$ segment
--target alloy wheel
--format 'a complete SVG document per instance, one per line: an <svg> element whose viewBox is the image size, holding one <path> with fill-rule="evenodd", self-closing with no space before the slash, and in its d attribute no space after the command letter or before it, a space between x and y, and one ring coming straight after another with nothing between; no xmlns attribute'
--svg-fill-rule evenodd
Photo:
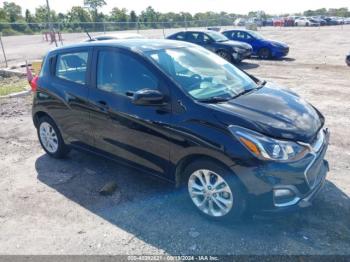
<svg viewBox="0 0 350 262"><path fill-rule="evenodd" d="M227 52L223 51L219 51L218 54L220 56L224 59L228 61L232 60L231 59L230 53L229 55Z"/></svg>
<svg viewBox="0 0 350 262"><path fill-rule="evenodd" d="M54 129L49 123L45 122L44 122L42 123L41 123L39 131L40 137L42 144L47 151L53 154L58 150L58 138L56 133Z"/></svg>
<svg viewBox="0 0 350 262"><path fill-rule="evenodd" d="M188 190L191 198L196 207L201 211L206 214L213 217L221 217L229 213L232 208L233 204L233 195L230 188L228 184L223 177L216 173L212 171L204 169L200 169L192 173L188 181Z"/></svg>

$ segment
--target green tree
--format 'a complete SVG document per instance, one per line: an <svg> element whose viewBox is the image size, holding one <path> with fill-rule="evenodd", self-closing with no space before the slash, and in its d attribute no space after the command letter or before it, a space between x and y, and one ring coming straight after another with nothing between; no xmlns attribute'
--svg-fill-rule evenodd
<svg viewBox="0 0 350 262"><path fill-rule="evenodd" d="M137 16L135 12L135 11L132 10L129 15L129 21L135 23L133 22L137 22Z"/></svg>
<svg viewBox="0 0 350 262"><path fill-rule="evenodd" d="M84 5L86 5L90 10L92 14L93 20L93 21L97 22L101 16L98 13L98 9L102 7L107 4L106 3L105 0L84 0Z"/></svg>
<svg viewBox="0 0 350 262"><path fill-rule="evenodd" d="M110 20L116 22L127 22L128 20L128 18L127 9L124 8L120 9L116 7L114 8L113 8L110 14Z"/></svg>
<svg viewBox="0 0 350 262"><path fill-rule="evenodd" d="M79 6L73 6L70 11L69 11L67 15L69 23L70 22L81 22L83 23L90 22L92 21L89 13L83 8Z"/></svg>
<svg viewBox="0 0 350 262"><path fill-rule="evenodd" d="M4 2L3 5L3 9L5 13L9 20L9 22L15 22L19 19L22 18L21 11L22 10L20 6L15 4L16 3L10 2Z"/></svg>

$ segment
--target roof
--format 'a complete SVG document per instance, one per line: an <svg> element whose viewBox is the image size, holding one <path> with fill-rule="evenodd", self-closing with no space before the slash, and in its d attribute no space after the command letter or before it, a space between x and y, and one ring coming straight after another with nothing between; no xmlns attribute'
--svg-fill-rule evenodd
<svg viewBox="0 0 350 262"><path fill-rule="evenodd" d="M174 35L180 33L184 32L182 33L189 32L198 32L207 33L211 33L213 32L216 33L214 32L218 33L218 32L214 30L203 29L200 29L196 30L184 30L178 31L170 35Z"/></svg>
<svg viewBox="0 0 350 262"><path fill-rule="evenodd" d="M106 37L118 39L122 39L137 38L145 38L145 37L139 34L135 33L113 33L109 34L102 34L91 37L96 39L101 38L106 38Z"/></svg>
<svg viewBox="0 0 350 262"><path fill-rule="evenodd" d="M60 51L72 48L89 47L116 47L141 52L156 50L169 49L175 48L188 47L193 46L193 44L181 41L172 40L164 39L120 39L116 40L97 41L87 42L83 42L76 44L64 46L53 50L52 52Z"/></svg>
<svg viewBox="0 0 350 262"><path fill-rule="evenodd" d="M252 31L253 30L241 29L229 29L221 31L222 32L237 31L248 32L248 33Z"/></svg>

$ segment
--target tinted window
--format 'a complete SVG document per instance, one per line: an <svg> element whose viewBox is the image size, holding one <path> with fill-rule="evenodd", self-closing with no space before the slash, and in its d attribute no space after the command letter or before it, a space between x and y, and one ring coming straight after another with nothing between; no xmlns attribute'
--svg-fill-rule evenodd
<svg viewBox="0 0 350 262"><path fill-rule="evenodd" d="M135 92L144 89L158 89L158 82L152 73L141 63L131 56L113 51L100 51L98 57L97 80L97 88L110 92L124 95L128 92Z"/></svg>
<svg viewBox="0 0 350 262"><path fill-rule="evenodd" d="M233 31L234 32L231 31L226 32L222 33L227 37L231 39L235 39L237 36L236 37L237 32Z"/></svg>
<svg viewBox="0 0 350 262"><path fill-rule="evenodd" d="M185 34L182 32L177 34L172 38L174 39L181 40L185 40Z"/></svg>
<svg viewBox="0 0 350 262"><path fill-rule="evenodd" d="M60 78L81 84L85 84L86 82L86 75L88 55L88 52L78 52L74 53L70 53L62 54L58 55L57 59L56 70L56 76Z"/></svg>
<svg viewBox="0 0 350 262"><path fill-rule="evenodd" d="M195 43L199 42L199 33L195 32L187 32L187 39L189 42L193 42Z"/></svg>
<svg viewBox="0 0 350 262"><path fill-rule="evenodd" d="M237 32L236 35L237 40L238 39L242 39L242 40L246 39L246 34L243 32Z"/></svg>
<svg viewBox="0 0 350 262"><path fill-rule="evenodd" d="M209 36L205 34L201 34L202 37L203 35L203 39L201 41L205 43L211 43L209 42L213 41Z"/></svg>

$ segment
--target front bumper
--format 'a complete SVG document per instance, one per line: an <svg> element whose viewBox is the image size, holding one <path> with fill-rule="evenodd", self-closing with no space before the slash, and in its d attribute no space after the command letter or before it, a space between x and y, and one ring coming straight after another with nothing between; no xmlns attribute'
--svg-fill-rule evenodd
<svg viewBox="0 0 350 262"><path fill-rule="evenodd" d="M261 162L258 167L249 167L235 166L231 169L237 174L245 174L239 176L242 182L245 186L248 192L248 203L251 210L273 213L284 211L289 211L310 206L312 201L323 186L326 178L326 175L329 170L328 162L324 159L327 149L330 135L328 130L320 130L325 134L321 145L319 145L316 153L310 145L310 152L305 155L302 159L292 162ZM275 192L288 192L291 194L282 197Z"/></svg>
<svg viewBox="0 0 350 262"><path fill-rule="evenodd" d="M234 61L241 61L247 58L251 57L251 56L253 52L253 50L251 49L243 49L238 52L234 52L232 53L232 57Z"/></svg>
<svg viewBox="0 0 350 262"><path fill-rule="evenodd" d="M273 57L278 58L284 57L288 55L289 51L289 47L282 47L284 48L273 49L272 54Z"/></svg>

